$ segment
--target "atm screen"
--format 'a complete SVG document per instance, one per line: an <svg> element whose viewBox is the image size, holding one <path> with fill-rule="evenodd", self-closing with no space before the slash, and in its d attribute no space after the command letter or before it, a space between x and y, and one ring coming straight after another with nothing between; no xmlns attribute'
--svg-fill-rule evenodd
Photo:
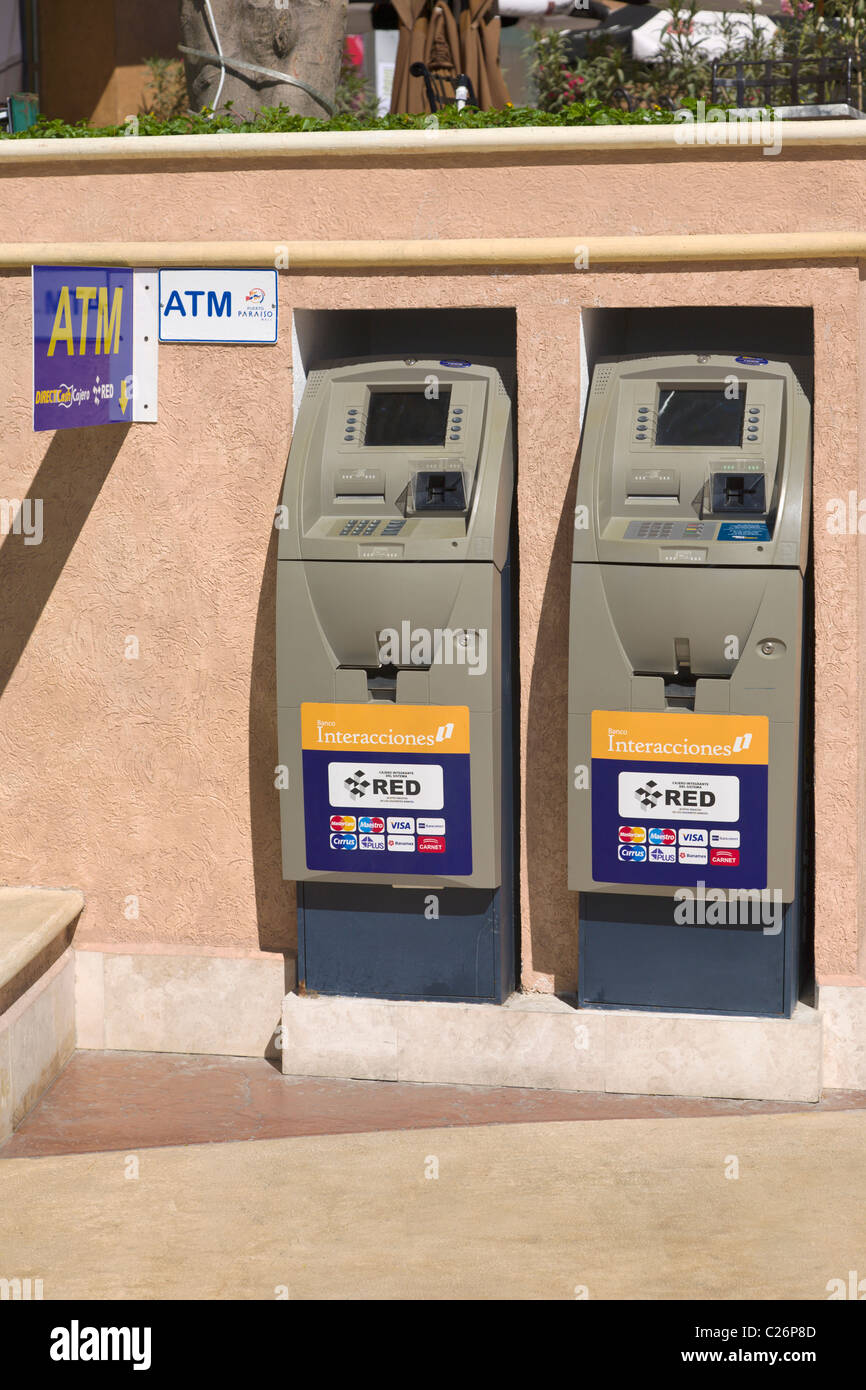
<svg viewBox="0 0 866 1390"><path fill-rule="evenodd" d="M655 442L657 446L741 446L745 408L745 392L737 399L727 399L724 389L692 389L659 387L658 418Z"/></svg>
<svg viewBox="0 0 866 1390"><path fill-rule="evenodd" d="M451 387L440 387L438 397L429 400L423 391L371 390L364 442L365 446L399 446L410 447L443 445L446 437L451 391Z"/></svg>

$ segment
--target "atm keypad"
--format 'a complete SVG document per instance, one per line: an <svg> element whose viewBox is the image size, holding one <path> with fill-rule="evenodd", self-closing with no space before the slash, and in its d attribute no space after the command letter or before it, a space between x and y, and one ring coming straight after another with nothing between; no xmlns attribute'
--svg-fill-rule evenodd
<svg viewBox="0 0 866 1390"><path fill-rule="evenodd" d="M623 539L651 541L660 540L683 540L710 539L715 531L715 524L701 521L689 522L678 520L634 520L628 523Z"/></svg>
<svg viewBox="0 0 866 1390"><path fill-rule="evenodd" d="M341 538L366 539L375 535L386 537L397 536L406 524L404 519L383 521L379 519L359 519L353 518L343 522L336 534Z"/></svg>

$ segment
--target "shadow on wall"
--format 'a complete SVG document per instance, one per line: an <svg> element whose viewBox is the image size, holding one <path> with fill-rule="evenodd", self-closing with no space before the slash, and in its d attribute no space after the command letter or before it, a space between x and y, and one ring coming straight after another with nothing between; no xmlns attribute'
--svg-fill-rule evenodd
<svg viewBox="0 0 866 1390"><path fill-rule="evenodd" d="M526 840L525 872L529 919L532 924L532 971L552 977L557 995L574 993L577 989L577 895L569 891L567 880L567 791L568 637L574 508L577 477L576 455L554 542L541 607L534 660L528 696L523 817Z"/></svg>
<svg viewBox="0 0 866 1390"><path fill-rule="evenodd" d="M0 592L3 608L0 630L0 697L5 691L129 431L130 425L118 424L55 432L24 499L14 499L29 503L34 521L41 510L44 538L40 544L27 543L28 537L10 530L0 544ZM28 508L24 508L24 525L29 525Z"/></svg>
<svg viewBox="0 0 866 1390"><path fill-rule="evenodd" d="M279 796L274 784L276 766L278 762L276 674L276 576L278 532L272 527L263 574L256 620L250 683L249 725L249 784L251 839L260 950L295 954L297 950L297 921L295 884L282 879Z"/></svg>
<svg viewBox="0 0 866 1390"><path fill-rule="evenodd" d="M0 627L0 698L14 673L128 434L131 425L117 424L55 432L24 499L3 496L5 503L26 502L22 521L29 528L41 505L43 540L38 544L27 544L27 535L11 530L0 539L0 594L3 600ZM251 674L249 729L249 764L251 835L260 949L286 952L296 950L296 918L293 885L282 880L279 825L278 795L274 787L274 768L277 762L274 620L277 534L272 528L257 615Z"/></svg>

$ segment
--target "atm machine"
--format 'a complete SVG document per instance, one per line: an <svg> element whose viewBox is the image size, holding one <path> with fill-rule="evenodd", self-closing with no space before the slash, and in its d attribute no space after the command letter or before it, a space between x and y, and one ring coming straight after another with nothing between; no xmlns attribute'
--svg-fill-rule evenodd
<svg viewBox="0 0 866 1390"><path fill-rule="evenodd" d="M502 1002L514 985L514 836L509 543L514 470L511 402L501 369L458 359L408 360L327 363L308 375L286 470L277 566L277 684L283 874L298 883L300 992L389 998Z"/></svg>
<svg viewBox="0 0 866 1390"><path fill-rule="evenodd" d="M579 1002L585 1006L789 1016L797 1000L805 893L804 694L807 663L804 580L809 544L810 419L808 362L703 353L604 359L595 367L588 402L577 489L570 608L569 701L569 886L579 892Z"/></svg>

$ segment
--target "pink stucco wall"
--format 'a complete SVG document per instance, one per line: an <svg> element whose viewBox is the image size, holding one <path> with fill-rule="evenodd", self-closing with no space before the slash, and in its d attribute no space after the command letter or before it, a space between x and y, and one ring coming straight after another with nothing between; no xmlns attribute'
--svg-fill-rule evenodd
<svg viewBox="0 0 866 1390"><path fill-rule="evenodd" d="M832 536L824 525L828 499L866 494L861 443L863 298L856 262L539 271L281 274L281 338L277 348L161 347L158 424L45 434L31 432L30 287L26 272L0 273L2 496L44 498L46 535L41 547L0 536L0 758L0 881L80 886L88 898L78 940L291 949L294 943L294 889L281 880L275 766L273 509L279 498L292 421L291 311L298 308L505 307L516 309L518 333L523 987L569 991L577 980L576 902L565 881L566 653L571 524L579 418L581 309L687 305L813 306L815 314L816 852L816 951L822 974L851 977L862 967L863 900L857 849L864 821L861 767L866 732L858 682L864 615L860 536ZM225 163L6 166L0 153L0 242L43 240L311 239L559 235L726 231L857 230L866 198L866 167L853 153L824 148L763 158L758 150L436 159L435 142L418 157ZM130 636L139 638L139 658L124 655Z"/></svg>

